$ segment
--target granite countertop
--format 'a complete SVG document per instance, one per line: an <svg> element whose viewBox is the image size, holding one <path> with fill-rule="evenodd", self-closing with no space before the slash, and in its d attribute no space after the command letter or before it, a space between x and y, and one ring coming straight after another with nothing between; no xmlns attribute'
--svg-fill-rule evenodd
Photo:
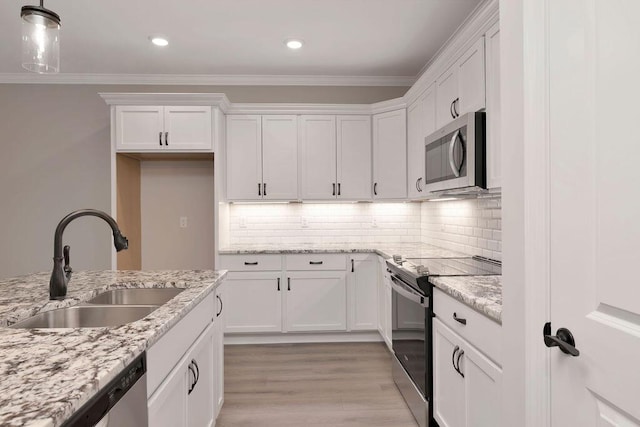
<svg viewBox="0 0 640 427"><path fill-rule="evenodd" d="M102 271L74 273L69 286L67 299L60 301L49 301L48 296L49 273L42 273L10 279L0 280L0 426L59 426L140 354L147 349L219 285L226 275L226 271L189 271ZM12 329L6 327L37 313L79 304L108 289L174 287L187 289L141 320L113 328L50 329Z"/></svg>
<svg viewBox="0 0 640 427"><path fill-rule="evenodd" d="M349 243L327 244L277 244L240 245L236 245L223 248L219 250L220 255L241 254L287 254L310 253L376 253L385 258L390 258L394 255L401 255L406 258L448 258L468 256L465 254L431 245L419 243L403 243L399 244L381 243L359 243L355 244Z"/></svg>
<svg viewBox="0 0 640 427"><path fill-rule="evenodd" d="M430 281L434 286L490 318L501 324L502 322L502 289L501 276L497 275L493 276L440 276L430 277Z"/></svg>
<svg viewBox="0 0 640 427"><path fill-rule="evenodd" d="M309 253L376 253L385 258L390 258L394 255L401 255L405 258L443 258L466 257L470 255L427 244L419 243L403 243L399 244L381 243L359 244L344 243L328 244L277 244L237 245L223 248L218 252L222 255L239 254L286 254ZM453 297L501 324L502 302L502 293L501 276L443 276L430 278L433 284Z"/></svg>

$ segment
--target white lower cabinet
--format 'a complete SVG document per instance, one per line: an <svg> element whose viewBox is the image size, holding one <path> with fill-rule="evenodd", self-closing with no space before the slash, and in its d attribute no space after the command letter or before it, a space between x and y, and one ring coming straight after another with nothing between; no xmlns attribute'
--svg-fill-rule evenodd
<svg viewBox="0 0 640 427"><path fill-rule="evenodd" d="M287 272L287 290L285 294L285 330L291 332L314 331L346 331L346 280L344 271L305 271Z"/></svg>
<svg viewBox="0 0 640 427"><path fill-rule="evenodd" d="M349 257L347 265L347 284L349 300L348 307L350 308L349 313L348 326L349 330L376 330L378 323L377 292L378 276L378 256L374 254L354 254Z"/></svg>
<svg viewBox="0 0 640 427"><path fill-rule="evenodd" d="M229 272L225 282L225 333L272 332L282 332L282 279L280 271L269 271L259 272Z"/></svg>
<svg viewBox="0 0 640 427"><path fill-rule="evenodd" d="M219 287L215 293L211 293L163 336L147 351L147 397L149 425L155 427L169 427L182 426L205 427L213 426L223 400L223 350L222 333L223 323L221 319L222 300Z"/></svg>
<svg viewBox="0 0 640 427"><path fill-rule="evenodd" d="M502 369L492 362L475 347L436 318L433 322L434 372L434 389L433 393L434 417L441 427L488 427L501 426L501 391Z"/></svg>
<svg viewBox="0 0 640 427"><path fill-rule="evenodd" d="M392 350L392 340L391 336L392 324L392 293L389 273L387 270L386 261L381 257L378 258L379 263L378 288L378 329L381 335L388 347L391 352Z"/></svg>

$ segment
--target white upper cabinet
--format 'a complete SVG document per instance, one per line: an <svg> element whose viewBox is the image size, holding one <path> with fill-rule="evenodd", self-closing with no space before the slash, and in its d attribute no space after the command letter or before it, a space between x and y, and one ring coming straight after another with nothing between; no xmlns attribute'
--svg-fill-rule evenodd
<svg viewBox="0 0 640 427"><path fill-rule="evenodd" d="M213 150L212 127L212 110L210 106L116 106L115 126L116 130L116 151L123 152L153 152L176 151L209 152Z"/></svg>
<svg viewBox="0 0 640 427"><path fill-rule="evenodd" d="M407 177L406 172L407 164L406 117L406 108L379 114L373 116L373 173L374 177L373 186L374 199L403 199L407 197Z"/></svg>
<svg viewBox="0 0 640 427"><path fill-rule="evenodd" d="M413 199L423 196L425 165L425 150L424 145L425 137L432 133L436 130L436 100L435 85L430 85L415 102L409 106L407 117L407 141L408 159L407 163L408 177L408 197Z"/></svg>
<svg viewBox="0 0 640 427"><path fill-rule="evenodd" d="M301 198L305 200L371 200L371 121L370 116L357 115L333 116L310 115L300 116L301 186Z"/></svg>
<svg viewBox="0 0 640 427"><path fill-rule="evenodd" d="M248 200L261 199L262 195L262 134L261 115L231 115L226 118L227 144L227 199L232 200Z"/></svg>
<svg viewBox="0 0 640 427"><path fill-rule="evenodd" d="M300 120L301 182L301 198L308 200L324 200L335 199L337 195L336 144L336 123L335 116L309 115L311 116L300 116Z"/></svg>
<svg viewBox="0 0 640 427"><path fill-rule="evenodd" d="M487 123L486 133L487 143L487 188L497 188L501 187L501 154L500 121L501 113L500 90L500 38L499 25L495 24L486 34L486 91L487 115L486 119Z"/></svg>
<svg viewBox="0 0 640 427"><path fill-rule="evenodd" d="M297 191L298 174L297 153L297 116L289 116L229 115L227 119L227 200L294 200L298 198Z"/></svg>
<svg viewBox="0 0 640 427"><path fill-rule="evenodd" d="M336 117L337 131L337 199L354 200L371 200L372 158L371 127L371 117L367 115L348 115Z"/></svg>
<svg viewBox="0 0 640 427"><path fill-rule="evenodd" d="M262 116L262 158L263 184L262 192L263 199L274 200L294 200L298 198L298 153L297 116L293 115Z"/></svg>
<svg viewBox="0 0 640 427"><path fill-rule="evenodd" d="M444 73L436 81L437 99L436 116L438 129L456 118L469 112L474 112L485 108L485 41L483 36L469 49Z"/></svg>

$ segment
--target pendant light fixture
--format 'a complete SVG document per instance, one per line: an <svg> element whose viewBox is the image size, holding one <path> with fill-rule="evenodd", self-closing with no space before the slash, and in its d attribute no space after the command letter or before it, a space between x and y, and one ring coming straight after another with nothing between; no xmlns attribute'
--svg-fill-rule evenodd
<svg viewBox="0 0 640 427"><path fill-rule="evenodd" d="M22 7L21 11L22 25L22 67L29 71L39 73L55 73L59 72L60 64L60 31L61 23L59 15L52 11L44 8L43 0L40 0L40 6L27 5Z"/></svg>

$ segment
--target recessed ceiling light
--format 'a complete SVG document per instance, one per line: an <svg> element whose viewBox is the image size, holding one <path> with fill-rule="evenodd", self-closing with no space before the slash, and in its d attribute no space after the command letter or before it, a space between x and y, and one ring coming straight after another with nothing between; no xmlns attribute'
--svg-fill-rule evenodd
<svg viewBox="0 0 640 427"><path fill-rule="evenodd" d="M303 42L299 40L292 39L286 41L286 46L291 49L294 50L300 49L303 45Z"/></svg>
<svg viewBox="0 0 640 427"><path fill-rule="evenodd" d="M158 46L166 46L169 44L167 39L162 37L156 37L150 37L151 42L155 45Z"/></svg>

